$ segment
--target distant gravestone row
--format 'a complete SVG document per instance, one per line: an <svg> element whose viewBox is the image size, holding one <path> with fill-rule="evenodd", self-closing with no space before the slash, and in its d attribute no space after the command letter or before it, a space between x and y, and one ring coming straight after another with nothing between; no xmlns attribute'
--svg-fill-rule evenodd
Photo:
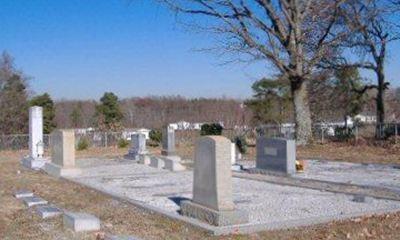
<svg viewBox="0 0 400 240"><path fill-rule="evenodd" d="M173 128L168 126L163 129L162 146L161 155L149 154L146 148L146 140L145 135L141 134L133 134L131 137L131 147L127 156L128 159L132 159L137 161L142 164L148 165L155 168L164 169L172 171L182 171L186 169L181 163L181 158L176 154L175 145L175 132Z"/></svg>

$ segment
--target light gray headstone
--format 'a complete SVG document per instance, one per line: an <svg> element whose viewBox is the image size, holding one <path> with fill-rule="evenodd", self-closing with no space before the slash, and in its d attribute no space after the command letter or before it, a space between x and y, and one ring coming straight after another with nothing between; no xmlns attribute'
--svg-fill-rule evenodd
<svg viewBox="0 0 400 240"><path fill-rule="evenodd" d="M107 235L109 234L106 235L104 240L140 240L139 238L131 236L127 236L111 235Z"/></svg>
<svg viewBox="0 0 400 240"><path fill-rule="evenodd" d="M75 167L75 139L74 130L70 129L64 129L62 130L56 130L52 132L51 137L51 149L52 163L64 167Z"/></svg>
<svg viewBox="0 0 400 240"><path fill-rule="evenodd" d="M34 197L33 192L26 190L18 190L20 191L16 191L14 194L15 198L19 199L29 197L33 197L33 195Z"/></svg>
<svg viewBox="0 0 400 240"><path fill-rule="evenodd" d="M182 214L199 219L214 225L229 225L243 223L248 221L248 215L244 212L235 210L235 206L233 202L232 193L231 151L231 144L230 140L222 136L206 136L199 139L195 146L194 167L193 196L192 201L181 201L181 210Z"/></svg>
<svg viewBox="0 0 400 240"><path fill-rule="evenodd" d="M167 156L172 156L176 155L175 144L175 130L170 126L168 126L164 128L162 134L162 155Z"/></svg>
<svg viewBox="0 0 400 240"><path fill-rule="evenodd" d="M141 133L131 134L131 148L130 148L128 156L130 159L139 160L139 156L148 153L146 149L146 136L143 134Z"/></svg>
<svg viewBox="0 0 400 240"><path fill-rule="evenodd" d="M96 217L92 215L84 213L80 213L66 212L63 216L63 221L64 227L71 229L76 232L89 231L95 231L100 229L100 220Z"/></svg>
<svg viewBox="0 0 400 240"><path fill-rule="evenodd" d="M45 167L45 171L49 174L56 177L65 176L73 176L78 174L82 171L75 167L75 135L74 130L70 129L60 129L52 132L51 137L51 157L52 155L51 163L46 163Z"/></svg>
<svg viewBox="0 0 400 240"><path fill-rule="evenodd" d="M215 210L233 210L234 206L232 198L232 184L231 161L231 143L227 138L220 136L207 136L200 139L196 145L195 155L193 196L193 202L203 205Z"/></svg>
<svg viewBox="0 0 400 240"><path fill-rule="evenodd" d="M59 208L47 205L42 205L37 207L36 208L36 213L43 219L51 218L54 217L58 216L62 214L62 212Z"/></svg>
<svg viewBox="0 0 400 240"><path fill-rule="evenodd" d="M257 139L257 143L256 150L257 148L256 164L256 168L261 169L275 171L287 174L294 174L296 171L295 165L296 157L296 146L294 140L290 140L277 138L272 138L260 137Z"/></svg>
<svg viewBox="0 0 400 240"><path fill-rule="evenodd" d="M47 201L39 197L34 196L32 197L27 197L21 198L25 204L26 206L30 207L38 205L44 205L48 203Z"/></svg>

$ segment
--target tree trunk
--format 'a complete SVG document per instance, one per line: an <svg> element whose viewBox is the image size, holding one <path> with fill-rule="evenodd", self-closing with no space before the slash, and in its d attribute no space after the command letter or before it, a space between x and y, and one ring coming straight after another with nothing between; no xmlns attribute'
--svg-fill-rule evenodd
<svg viewBox="0 0 400 240"><path fill-rule="evenodd" d="M376 110L377 120L376 125L377 123L376 130L376 137L379 138L383 137L381 133L381 128L385 122L385 108L384 104L385 84L385 77L384 73L383 66L379 65L377 71L378 85L378 89L376 100Z"/></svg>
<svg viewBox="0 0 400 240"><path fill-rule="evenodd" d="M297 79L291 81L291 89L292 93L294 110L295 124L295 133L296 143L299 145L305 145L309 143L312 139L312 129L311 125L312 123L310 109L309 105L308 92L307 85L305 81Z"/></svg>

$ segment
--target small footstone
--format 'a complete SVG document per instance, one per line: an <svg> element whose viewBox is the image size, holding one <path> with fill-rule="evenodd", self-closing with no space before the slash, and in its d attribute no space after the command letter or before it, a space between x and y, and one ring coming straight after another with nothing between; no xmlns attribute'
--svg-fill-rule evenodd
<svg viewBox="0 0 400 240"><path fill-rule="evenodd" d="M153 167L160 169L164 168L165 164L165 162L160 158L153 156L150 159L150 166Z"/></svg>
<svg viewBox="0 0 400 240"><path fill-rule="evenodd" d="M235 164L231 166L231 170L234 171L241 171L242 170L242 166L237 164Z"/></svg>
<svg viewBox="0 0 400 240"><path fill-rule="evenodd" d="M54 217L58 216L62 214L62 212L59 208L45 205L41 206L38 206L36 209L36 213L43 219Z"/></svg>
<svg viewBox="0 0 400 240"><path fill-rule="evenodd" d="M32 196L34 197L28 197L20 198L24 201L25 205L27 205L29 207L40 205L45 205L49 203L45 200L39 197Z"/></svg>
<svg viewBox="0 0 400 240"><path fill-rule="evenodd" d="M76 232L89 231L95 231L100 229L100 220L96 217L92 215L84 213L78 213L66 212L68 213L64 213L63 219L64 227L68 228Z"/></svg>
<svg viewBox="0 0 400 240"><path fill-rule="evenodd" d="M139 238L130 236L124 236L110 235L106 235L105 238L105 240L140 240Z"/></svg>
<svg viewBox="0 0 400 240"><path fill-rule="evenodd" d="M27 197L33 197L33 193L29 191L25 190L18 190L20 191L16 191L14 194L14 197L18 199L24 198Z"/></svg>

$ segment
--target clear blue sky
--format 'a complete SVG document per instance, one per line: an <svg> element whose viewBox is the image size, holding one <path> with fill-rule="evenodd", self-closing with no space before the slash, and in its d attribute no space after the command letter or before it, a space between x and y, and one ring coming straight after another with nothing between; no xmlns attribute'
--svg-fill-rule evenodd
<svg viewBox="0 0 400 240"><path fill-rule="evenodd" d="M268 73L267 67L261 65L253 66L233 64L220 66L222 60L212 54L194 51L195 49L213 46L208 36L184 32L172 14L148 0L139 0L130 5L128 0L0 0L0 50L5 50L15 57L16 66L33 78L30 82L31 89L37 94L48 92L55 98L97 99L106 91L112 91L121 97L157 95L180 95L190 97L226 97L244 98L251 95L251 83ZM400 85L400 48L398 44L392 49L387 70L388 79L396 86Z"/></svg>

